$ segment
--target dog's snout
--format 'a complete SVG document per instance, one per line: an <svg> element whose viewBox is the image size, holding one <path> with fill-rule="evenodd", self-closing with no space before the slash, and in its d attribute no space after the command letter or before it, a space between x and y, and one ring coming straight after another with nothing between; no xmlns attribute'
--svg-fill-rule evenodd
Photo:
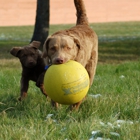
<svg viewBox="0 0 140 140"><path fill-rule="evenodd" d="M34 61L30 61L29 64L33 65L34 63Z"/></svg>
<svg viewBox="0 0 140 140"><path fill-rule="evenodd" d="M64 62L65 61L61 58L56 58L56 63L59 64L63 64Z"/></svg>
<svg viewBox="0 0 140 140"><path fill-rule="evenodd" d="M25 63L25 66L29 68L31 68L35 66L36 64L37 63L33 60L27 60L29 61Z"/></svg>

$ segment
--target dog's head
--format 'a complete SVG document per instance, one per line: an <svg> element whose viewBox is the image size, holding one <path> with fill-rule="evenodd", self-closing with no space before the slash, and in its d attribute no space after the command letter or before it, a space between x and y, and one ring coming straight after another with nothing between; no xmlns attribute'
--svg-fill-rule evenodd
<svg viewBox="0 0 140 140"><path fill-rule="evenodd" d="M74 60L76 58L78 51L80 48L80 46L78 40L77 40L72 37L64 35L55 35L50 37L49 37L44 44L43 49L43 57L48 59L51 64L61 64L66 62L70 60Z"/></svg>
<svg viewBox="0 0 140 140"><path fill-rule="evenodd" d="M34 67L37 63L38 55L39 57L40 53L38 49L40 45L40 42L36 41L33 41L33 42L26 46L22 47L13 47L10 52L12 55L19 58L21 63L24 67L30 68Z"/></svg>

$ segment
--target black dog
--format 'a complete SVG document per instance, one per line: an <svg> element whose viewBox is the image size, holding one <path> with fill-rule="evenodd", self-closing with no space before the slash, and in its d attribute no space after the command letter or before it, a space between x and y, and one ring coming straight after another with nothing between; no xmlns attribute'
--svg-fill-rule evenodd
<svg viewBox="0 0 140 140"><path fill-rule="evenodd" d="M26 97L29 85L29 80L35 81L36 82L36 86L40 88L43 94L47 97L47 95L44 89L43 83L45 71L45 63L43 58L42 57L42 52L38 49L40 45L40 42L36 41L33 41L32 43L26 46L22 47L13 47L10 52L12 55L18 57L21 63L22 67L21 87L20 91L20 95L19 99L20 101L24 98Z"/></svg>

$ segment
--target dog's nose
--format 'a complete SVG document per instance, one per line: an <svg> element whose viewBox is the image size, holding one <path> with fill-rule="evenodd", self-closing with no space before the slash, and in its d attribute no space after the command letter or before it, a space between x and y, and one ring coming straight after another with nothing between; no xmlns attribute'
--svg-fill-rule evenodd
<svg viewBox="0 0 140 140"><path fill-rule="evenodd" d="M35 63L32 61L30 61L29 64L32 65Z"/></svg>
<svg viewBox="0 0 140 140"><path fill-rule="evenodd" d="M29 68L30 67L35 65L35 62L33 61L29 61L28 66L29 64Z"/></svg>
<svg viewBox="0 0 140 140"><path fill-rule="evenodd" d="M61 58L57 58L56 61L57 64L63 64L64 62L65 61Z"/></svg>

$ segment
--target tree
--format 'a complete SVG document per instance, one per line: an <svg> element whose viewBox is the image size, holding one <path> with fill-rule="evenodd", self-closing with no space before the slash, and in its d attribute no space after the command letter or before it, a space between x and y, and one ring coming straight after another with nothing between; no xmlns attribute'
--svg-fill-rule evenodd
<svg viewBox="0 0 140 140"><path fill-rule="evenodd" d="M41 47L42 47L45 41L48 36L49 32L49 16L50 14L49 7L50 9L49 0L37 0L37 4L36 17L34 29L33 35L31 41L32 42L33 40L38 41L42 42L41 43Z"/></svg>

